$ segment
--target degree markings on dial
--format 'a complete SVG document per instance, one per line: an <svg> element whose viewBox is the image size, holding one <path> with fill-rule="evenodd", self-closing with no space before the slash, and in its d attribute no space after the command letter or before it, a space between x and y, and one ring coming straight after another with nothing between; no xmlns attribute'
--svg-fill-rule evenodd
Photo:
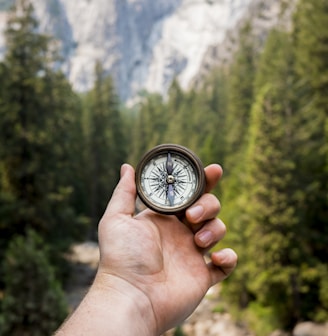
<svg viewBox="0 0 328 336"><path fill-rule="evenodd" d="M197 178L194 174L194 168L189 162L172 154L171 158L173 162L173 167L170 175L173 175L175 182L171 184L168 183L166 179L168 175L166 167L167 158L167 154L164 154L150 161L144 168L142 175L142 184L144 187L145 193L153 202L162 206L164 205L169 207L178 206L186 202L190 197L195 189L195 186ZM172 203L172 195L171 198L171 205L168 196L168 190L170 184L171 190L177 196Z"/></svg>

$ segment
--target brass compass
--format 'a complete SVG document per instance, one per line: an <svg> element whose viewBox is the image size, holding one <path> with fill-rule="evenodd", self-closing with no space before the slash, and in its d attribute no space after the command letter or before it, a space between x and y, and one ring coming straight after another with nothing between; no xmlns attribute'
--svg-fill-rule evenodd
<svg viewBox="0 0 328 336"><path fill-rule="evenodd" d="M174 144L163 144L155 147L145 154L139 163L136 168L136 182L137 192L140 198L146 206L155 211L164 214L178 214L182 213L198 199L204 192L206 184L204 169L201 160L190 150L182 146Z"/></svg>

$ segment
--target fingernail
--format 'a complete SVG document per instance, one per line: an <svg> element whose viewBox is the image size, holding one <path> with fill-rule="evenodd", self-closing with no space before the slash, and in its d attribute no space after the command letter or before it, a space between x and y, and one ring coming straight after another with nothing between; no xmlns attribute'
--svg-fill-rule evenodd
<svg viewBox="0 0 328 336"><path fill-rule="evenodd" d="M199 205L192 207L188 210L188 212L190 217L194 220L195 220L199 219L202 215L204 211L204 210L203 206Z"/></svg>
<svg viewBox="0 0 328 336"><path fill-rule="evenodd" d="M219 250L221 251L214 252L216 256L216 257L220 259L220 262L225 262L228 257L229 259L229 252L228 254L226 250Z"/></svg>
<svg viewBox="0 0 328 336"><path fill-rule="evenodd" d="M124 175L127 169L127 165L125 164L126 163L122 164L120 171L120 177L122 178Z"/></svg>
<svg viewBox="0 0 328 336"><path fill-rule="evenodd" d="M211 231L202 231L197 234L198 239L200 240L203 245L203 247L207 247L208 245L212 243L213 236Z"/></svg>

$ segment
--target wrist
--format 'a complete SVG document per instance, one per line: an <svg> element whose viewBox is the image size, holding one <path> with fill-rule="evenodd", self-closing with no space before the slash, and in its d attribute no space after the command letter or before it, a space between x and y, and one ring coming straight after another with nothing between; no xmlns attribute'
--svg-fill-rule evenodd
<svg viewBox="0 0 328 336"><path fill-rule="evenodd" d="M67 321L61 329L61 335L66 336L75 335L75 330L83 330L85 335L110 336L126 336L135 335L152 336L157 335L157 328L151 303L145 294L127 281L118 277L108 274L98 273L92 286L76 311Z"/></svg>
<svg viewBox="0 0 328 336"><path fill-rule="evenodd" d="M151 302L144 292L133 285L128 281L120 277L99 271L93 285L93 290L99 294L97 295L107 295L104 309L108 309L108 301L112 300L112 304L109 304L114 311L119 307L122 313L116 313L117 318L120 318L122 323L123 328L127 330L126 335L138 335L153 336L157 334L157 326ZM125 333L118 332L117 335L121 336L125 335ZM116 335L112 333L111 335Z"/></svg>

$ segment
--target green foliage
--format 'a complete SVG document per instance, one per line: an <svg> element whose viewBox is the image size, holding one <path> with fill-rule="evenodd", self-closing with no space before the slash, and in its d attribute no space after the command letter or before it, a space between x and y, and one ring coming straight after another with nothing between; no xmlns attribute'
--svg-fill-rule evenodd
<svg viewBox="0 0 328 336"><path fill-rule="evenodd" d="M87 94L85 105L87 109L86 124L87 159L88 173L87 177L89 194L90 196L88 201L90 208L90 214L95 228L104 211L107 203L119 179L119 170L126 157L126 143L123 130L123 123L119 109L118 100L111 77L105 74L101 64L98 62L95 67L95 81L94 88Z"/></svg>
<svg viewBox="0 0 328 336"><path fill-rule="evenodd" d="M185 332L184 334L183 330L181 326L179 326L174 330L174 334L172 335L177 336L185 336Z"/></svg>
<svg viewBox="0 0 328 336"><path fill-rule="evenodd" d="M293 33L295 53L295 67L297 72L301 120L298 131L299 140L301 148L297 163L299 167L302 180L302 187L306 192L302 201L303 205L302 213L305 225L311 224L313 231L308 233L312 236L308 243L315 248L313 252L323 262L322 256L327 253L328 235L327 221L328 213L327 208L328 200L327 192L328 186L328 116L328 74L327 69L328 49L327 45L328 33L327 25L323 28L322 24L328 23L328 5L324 2L312 0L310 1L300 1L295 17L295 28Z"/></svg>
<svg viewBox="0 0 328 336"><path fill-rule="evenodd" d="M213 313L217 313L222 314L227 312L227 309L225 305L226 304L220 303L219 304L215 306L212 310Z"/></svg>
<svg viewBox="0 0 328 336"><path fill-rule="evenodd" d="M224 193L222 197L223 211L222 215L226 222L231 224L231 243L236 242L238 252L238 246L242 246L244 239L244 232L243 227L247 222L244 212L244 208L247 198L241 190L245 190L245 158L248 141L248 130L250 122L251 107L254 99L254 84L256 72L256 66L258 57L256 47L256 42L252 34L252 23L246 22L240 29L238 41L238 47L232 58L231 64L228 68L226 78L226 94L227 100L225 110L226 114L224 127L223 131L225 148L224 169L224 178L222 182L222 189ZM243 258L241 250L239 259ZM247 301L246 297L241 301Z"/></svg>
<svg viewBox="0 0 328 336"><path fill-rule="evenodd" d="M324 28L327 24L327 19L328 5L325 1L315 0L301 0L298 5L295 17L295 27L294 31L296 56L296 67L304 83L308 84L310 89L316 90L318 94L318 99L327 99L324 94L326 93L328 82L327 76L328 72L328 62L327 55L328 51L327 42L328 31Z"/></svg>
<svg viewBox="0 0 328 336"><path fill-rule="evenodd" d="M4 259L5 288L4 297L2 301L2 312L0 320L0 328L2 336L11 335L29 335L34 336L49 335L57 329L60 323L62 323L68 311L63 292L59 284L55 279L54 269L50 266L47 254L48 250L40 236L33 231L28 231L26 237L18 236L14 237L10 243Z"/></svg>
<svg viewBox="0 0 328 336"><path fill-rule="evenodd" d="M232 63L229 68L228 87L227 97L228 96L226 130L225 134L227 150L229 153L228 164L230 169L235 166L240 159L247 143L247 131L249 122L251 106L253 101L254 81L256 71L255 70L257 56L254 39L252 36L252 26L250 22L246 22L242 27L239 34L239 42L238 49L233 58Z"/></svg>
<svg viewBox="0 0 328 336"><path fill-rule="evenodd" d="M33 8L27 0L20 0L9 14L6 36L7 47L5 57L0 66L1 85L0 90L0 248L0 257L2 261L4 252L11 238L17 234L25 234L28 229L35 229L47 242L51 249L51 261L56 265L57 275L65 276L62 253L68 249L72 241L84 238L86 225L85 212L78 206L80 197L85 187L82 181L83 175L81 169L82 139L79 100L62 73L52 69L58 60L56 52L52 50L51 38L37 32L38 24L34 17ZM2 288L3 270L0 266L0 285Z"/></svg>
<svg viewBox="0 0 328 336"><path fill-rule="evenodd" d="M251 24L247 23L241 28L238 48L229 66L215 70L200 89L183 92L176 81L172 84L167 101L162 101L160 96L146 96L138 111L133 143L139 145L131 151L135 162L142 152L160 142L177 142L189 147L199 154L205 163L218 162L224 165L225 173L222 189L223 219L227 223L229 232L221 247L232 246L240 256L236 272L224 283L223 293L228 300L239 307L252 327L268 333L276 328L290 329L298 321L309 319L320 321L327 319L327 266L325 258L328 244L327 221L327 109L326 60L326 24L327 17L326 4L313 2L300 1L295 18L292 33L274 29L266 39L264 47L260 52L258 41L254 41Z"/></svg>
<svg viewBox="0 0 328 336"><path fill-rule="evenodd" d="M5 58L0 65L0 256L4 255L8 243L15 234L25 235L30 228L35 229L49 245L51 259L67 249L71 242L83 236L87 217L91 217L93 232L118 179L119 167L127 157L135 165L145 151L158 144L166 142L182 144L194 150L206 164L217 162L222 164L225 170L222 187L214 191L220 195L223 207L222 216L228 227L228 235L220 245L233 247L240 256L236 272L223 284L223 293L258 334L268 333L275 328L291 328L299 320L325 321L328 317L328 273L326 260L328 241L327 209L328 139L327 109L328 103L328 47L328 9L326 3L318 0L300 0L296 8L292 30L288 32L274 29L265 40L264 49L259 48L262 42L255 40L251 23L246 23L239 31L238 46L230 63L213 70L200 87L183 91L177 80L173 82L165 99L157 94L144 94L138 106L122 113L112 80L104 71L100 63L96 64L94 88L80 98L74 93L62 73L53 70L59 59L52 49L52 39L37 32L38 26L33 14L33 9L26 0L16 2L22 10L19 16L15 9L11 12L6 33L7 47ZM5 291L4 308L9 306L8 290L24 279L20 276L6 279ZM43 288L53 289L52 279ZM16 240L21 246L23 237Z"/></svg>
<svg viewBox="0 0 328 336"><path fill-rule="evenodd" d="M327 177L325 170L326 155L325 151L324 118L315 101L321 99L318 90L314 92L302 77L298 67L298 49L295 45L298 41L286 32L272 31L267 40L256 70L255 89L255 99L252 105L248 134L247 149L244 153L241 178L232 177L228 185L239 187L239 196L228 189L227 200L231 202L225 215L231 222L231 229L234 233L228 240L233 244L240 256L239 266L236 275L226 282L225 289L228 296L250 314L246 314L254 326L265 319L272 329L277 327L290 328L299 320L309 319L321 321L328 317L323 289L327 287L326 272L327 267L322 267L322 257L328 251L325 231L327 226L327 199L322 193L326 188ZM298 36L305 27L294 26ZM305 102L304 97L310 101Z"/></svg>
<svg viewBox="0 0 328 336"><path fill-rule="evenodd" d="M256 335L269 335L275 330L279 329L279 323L277 318L275 314L270 306L264 306L256 302L252 302L249 306L243 313L244 317L248 322L250 329L254 331Z"/></svg>
<svg viewBox="0 0 328 336"><path fill-rule="evenodd" d="M129 149L130 154L128 159L134 164L136 164L142 155L149 149L154 146L163 142L163 137L170 119L170 116L168 112L164 107L163 99L160 95L156 94L145 95L139 105L137 114L134 118L131 128L127 134L127 138L130 144Z"/></svg>
<svg viewBox="0 0 328 336"><path fill-rule="evenodd" d="M158 144L163 143L177 143L188 147L197 152L205 164L215 162L222 162L224 154L224 106L225 102L223 92L224 88L223 75L219 72L213 74L199 91L193 90L189 92L184 92L176 81L173 82L169 91L170 94L167 101L163 101L163 98L156 94L150 95L145 95L139 106L130 134L130 161L136 165L140 157L145 151Z"/></svg>

